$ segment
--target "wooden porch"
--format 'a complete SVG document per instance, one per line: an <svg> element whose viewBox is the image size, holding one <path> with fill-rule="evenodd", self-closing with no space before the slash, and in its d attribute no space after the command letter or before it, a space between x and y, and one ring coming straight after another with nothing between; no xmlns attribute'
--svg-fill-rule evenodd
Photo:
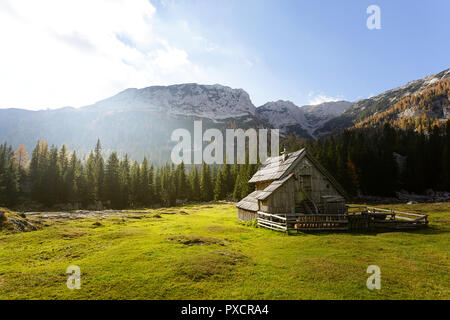
<svg viewBox="0 0 450 320"><path fill-rule="evenodd" d="M377 229L394 229L398 230L405 229L413 229L426 226L428 224L427 215L423 215L386 209L371 207L360 207L356 206L352 207L347 206L347 212L339 214L308 214L302 213L272 214L260 211L256 212L256 218L259 226L265 228L288 233L291 231L322 231L326 230L335 231L367 231Z"/></svg>

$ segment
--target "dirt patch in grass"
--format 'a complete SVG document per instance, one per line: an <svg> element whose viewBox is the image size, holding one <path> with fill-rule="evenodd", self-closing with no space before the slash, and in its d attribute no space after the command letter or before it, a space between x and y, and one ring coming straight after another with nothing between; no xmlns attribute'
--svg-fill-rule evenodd
<svg viewBox="0 0 450 320"><path fill-rule="evenodd" d="M212 232L225 233L229 232L233 233L248 232L251 230L245 229L247 228L228 226L210 226L209 228L208 226L208 231Z"/></svg>
<svg viewBox="0 0 450 320"><path fill-rule="evenodd" d="M171 237L166 240L186 245L209 245L218 244L223 246L228 245L229 245L229 243L220 239L212 237L196 235L178 235L180 236Z"/></svg>
<svg viewBox="0 0 450 320"><path fill-rule="evenodd" d="M183 210L177 211L167 210L167 209L165 210L157 210L159 211L155 214L166 215L173 215L178 214L183 215L187 215L190 213L187 213L187 212Z"/></svg>
<svg viewBox="0 0 450 320"><path fill-rule="evenodd" d="M64 239L73 239L81 237L83 237L86 233L82 231L76 230L65 230L65 232L61 234L61 238Z"/></svg>
<svg viewBox="0 0 450 320"><path fill-rule="evenodd" d="M198 254L197 255L189 256L184 262L177 264L177 274L193 281L199 281L213 277L231 276L232 271L240 266L247 264L248 258L244 255L231 251L221 250L223 251L216 251Z"/></svg>

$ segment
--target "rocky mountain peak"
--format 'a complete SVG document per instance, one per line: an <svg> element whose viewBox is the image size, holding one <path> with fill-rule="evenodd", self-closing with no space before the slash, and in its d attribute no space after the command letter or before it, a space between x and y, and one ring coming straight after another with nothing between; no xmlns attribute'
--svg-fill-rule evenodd
<svg viewBox="0 0 450 320"><path fill-rule="evenodd" d="M211 119L222 119L240 117L255 114L256 109L251 101L247 92L242 89L233 89L229 87L216 84L214 85L201 85L193 83L165 86L153 86L140 89L133 88L127 89L110 98L98 102L90 107L98 107L112 110L135 108L161 112L174 115L194 116Z"/></svg>

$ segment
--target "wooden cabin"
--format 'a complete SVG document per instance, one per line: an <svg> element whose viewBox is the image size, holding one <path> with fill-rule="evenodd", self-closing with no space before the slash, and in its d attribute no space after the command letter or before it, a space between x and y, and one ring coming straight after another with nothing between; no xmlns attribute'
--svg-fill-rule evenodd
<svg viewBox="0 0 450 320"><path fill-rule="evenodd" d="M259 226L273 230L287 232L294 230L367 230L373 227L393 227L397 229L421 227L428 224L427 215L422 215L368 207L347 207L345 203L347 197L346 193L340 185L331 175L305 148L289 154L284 152L281 156L268 158L248 182L255 185L255 190L236 204L239 219L245 221L256 219Z"/></svg>
<svg viewBox="0 0 450 320"><path fill-rule="evenodd" d="M297 213L310 214L325 214L329 213L344 214L346 209L345 204L346 193L339 184L306 150L306 148L292 153L284 153L280 156L267 159L249 181L255 185L255 191L236 204L238 211L238 216L242 221L255 219L258 211L266 213L281 214L293 214Z"/></svg>

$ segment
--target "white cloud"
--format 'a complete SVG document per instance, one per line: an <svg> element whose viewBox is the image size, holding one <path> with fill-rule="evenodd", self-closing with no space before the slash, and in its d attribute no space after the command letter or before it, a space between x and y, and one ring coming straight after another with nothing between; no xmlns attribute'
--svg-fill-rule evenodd
<svg viewBox="0 0 450 320"><path fill-rule="evenodd" d="M168 42L165 37L155 31L155 9L148 0L135 0L131 1L119 0L112 1L100 0L70 0L66 1L54 0L12 0L0 6L0 37L2 44L0 51L0 86L1 90L0 107L54 108L66 105L79 106L86 105L107 97L127 87L143 87L154 84L165 84L206 80L209 74L189 59L189 53Z"/></svg>
<svg viewBox="0 0 450 320"><path fill-rule="evenodd" d="M309 100L308 101L309 105L315 105L320 104L326 102L334 102L343 100L345 99L341 96L334 97L328 96L322 93L315 94L314 92L310 92L308 95Z"/></svg>

